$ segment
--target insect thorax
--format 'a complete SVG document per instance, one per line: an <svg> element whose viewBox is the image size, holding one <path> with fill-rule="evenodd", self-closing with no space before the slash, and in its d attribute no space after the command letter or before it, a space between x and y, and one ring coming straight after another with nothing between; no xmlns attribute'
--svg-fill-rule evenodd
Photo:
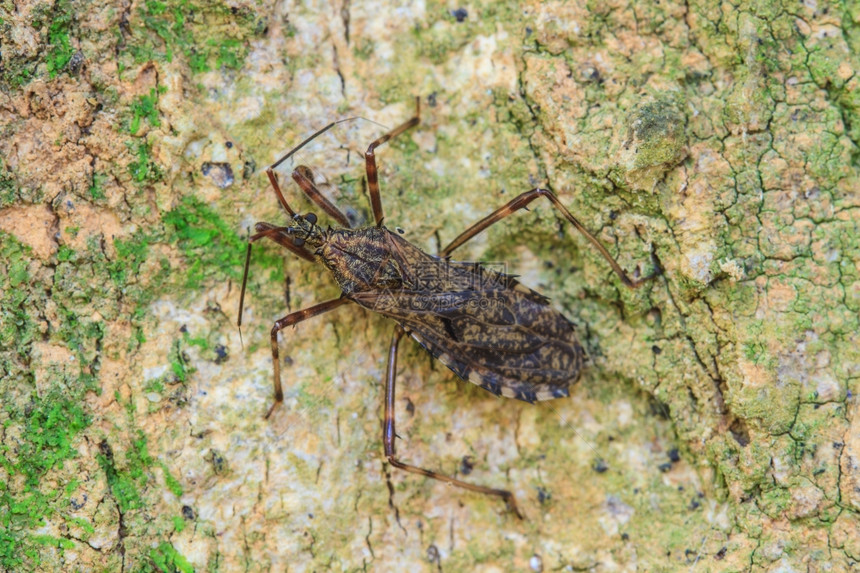
<svg viewBox="0 0 860 573"><path fill-rule="evenodd" d="M388 239L389 232L381 227L367 227L356 229L339 229L330 231L324 243L318 251L319 260L329 269L342 290L346 295L370 290L399 289L403 284L401 269L391 251L391 244Z"/></svg>

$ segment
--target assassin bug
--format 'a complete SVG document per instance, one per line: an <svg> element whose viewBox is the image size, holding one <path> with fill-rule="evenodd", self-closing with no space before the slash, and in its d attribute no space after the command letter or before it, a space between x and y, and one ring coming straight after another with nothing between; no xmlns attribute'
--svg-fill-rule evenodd
<svg viewBox="0 0 860 573"><path fill-rule="evenodd" d="M536 188L519 195L464 231L436 256L429 255L383 226L383 214L375 155L376 148L419 123L420 101L416 101L416 115L371 143L365 153L366 179L375 225L353 228L345 215L317 189L310 168L298 165L291 178L313 202L341 226L322 228L313 212L302 216L291 208L280 188L274 170L319 135L350 118L333 122L314 133L265 170L278 201L293 220L286 227L258 221L248 243L237 323L240 327L252 243L267 237L305 260L324 264L342 289L342 296L287 315L275 322L271 332L274 379L274 402L265 415L267 419L283 400L277 335L281 330L351 302L396 321L389 349L385 385L383 439L385 458L395 467L473 491L501 497L518 517L522 518L512 492L474 484L402 462L395 453L395 383L397 352L401 338L407 333L457 375L497 395L533 402L569 396L569 387L579 379L585 357L572 323L550 305L547 298L519 283L514 277L478 264L451 262L450 254L480 232L543 196L598 249L625 286L636 288L658 273L636 280L630 278L600 242L547 189Z"/></svg>

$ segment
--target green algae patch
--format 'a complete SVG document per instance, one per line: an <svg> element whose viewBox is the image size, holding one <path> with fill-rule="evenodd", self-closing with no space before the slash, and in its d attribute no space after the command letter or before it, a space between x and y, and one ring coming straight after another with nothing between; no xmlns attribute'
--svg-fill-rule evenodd
<svg viewBox="0 0 860 573"><path fill-rule="evenodd" d="M0 209L10 206L20 200L20 194L21 190L12 171L8 167L3 158L0 158Z"/></svg>
<svg viewBox="0 0 860 573"><path fill-rule="evenodd" d="M849 460L857 458L857 10L766 1L729 11L724 4L472 4L460 11L440 2L368 10L353 3L322 14L308 6L277 6L273 11L240 0L228 6L176 0L97 5L88 14L79 2L16 4L39 28L2 13L3 85L11 121L3 127L0 209L46 200L46 256L0 234L0 377L16 384L3 385L0 569L182 570L277 568L288 555L291 565L308 568L845 568L860 553L855 516L860 505ZM461 252L522 265L524 278L576 322L591 359L575 398L534 411L518 403L488 401L479 389L458 387L448 371L419 352L404 352L398 389L403 456L451 475L515 489L530 522L516 526L494 501L401 474L386 465L378 446L378 381L384 368L383 320L345 311L286 333L287 403L264 425L254 408L243 401L271 392L267 332L247 336L248 361L231 360L228 307L235 305L246 244L234 230L277 205L267 187L252 176L284 136L344 114L373 117L384 103L411 111L411 97L422 96L422 126L387 144L379 158L386 217L431 251L520 192L548 185L632 274L660 265L664 275L637 292L624 292L605 265L544 202L478 236ZM265 315L304 307L332 287L301 262L282 264L282 251L269 244L255 248L249 292L266 286L248 310ZM226 197L199 168L213 147L244 175ZM353 205L364 200L362 175L330 180ZM43 136L49 143L28 157L26 148ZM254 419L228 416L241 407L254 409ZM364 515L351 530L342 516Z"/></svg>
<svg viewBox="0 0 860 573"><path fill-rule="evenodd" d="M149 93L137 96L133 102L130 109L131 117L129 122L128 131L131 135L135 135L141 127L141 122L145 120L150 127L160 127L161 123L159 118L158 101L159 95L166 92L166 88L162 85L157 88L151 88Z"/></svg>
<svg viewBox="0 0 860 573"><path fill-rule="evenodd" d="M7 16L0 19L0 37L4 46L3 65L0 69L0 85L8 89L16 89L26 84L36 77L44 75L51 80L67 70L77 72L84 58L76 57L77 50L74 46L79 32L76 14L85 4L80 2L64 0L57 2L39 4L29 10L5 12L10 3L0 7L0 14ZM13 34L16 25L26 26L29 33Z"/></svg>

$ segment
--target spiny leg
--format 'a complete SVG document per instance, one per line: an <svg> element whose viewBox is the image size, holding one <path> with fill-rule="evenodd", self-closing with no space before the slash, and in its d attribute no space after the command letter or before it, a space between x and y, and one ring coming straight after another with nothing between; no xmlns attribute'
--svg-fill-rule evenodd
<svg viewBox="0 0 860 573"><path fill-rule="evenodd" d="M292 178L307 196L325 212L339 223L342 227L351 227L346 215L342 212L330 201L322 194L313 182L313 173L311 169L303 165L296 167L292 174Z"/></svg>
<svg viewBox="0 0 860 573"><path fill-rule="evenodd" d="M331 310L345 304L349 299L341 297L342 298L334 299L289 314L278 320L274 324L271 333L271 344L274 368L274 393L275 397L274 402L264 417L268 419L277 405L283 402L283 392L281 382L278 344L277 335L280 330Z"/></svg>
<svg viewBox="0 0 860 573"><path fill-rule="evenodd" d="M416 113L414 117L375 140L369 146L365 154L367 180L373 214L377 226L381 226L384 216L380 195L378 179L378 173L374 150L381 145L419 123L420 119L420 98L416 97Z"/></svg>
<svg viewBox="0 0 860 573"><path fill-rule="evenodd" d="M383 429L383 439L385 456L390 464L406 471L434 479L475 492L501 497L507 505L519 518L524 519L519 510L514 495L509 491L476 485L443 475L439 473L403 463L396 457L395 444L396 433L395 428L395 388L397 353L400 340L405 333L404 329L398 325L393 334L388 356L385 391L385 399Z"/></svg>
<svg viewBox="0 0 860 573"><path fill-rule="evenodd" d="M624 284L631 288L637 288L649 280L660 274L659 268L652 274L636 280L630 278L599 240L582 225L568 210L551 191L541 188L535 188L518 196L473 225L457 237L440 253L440 257L446 257L457 248L479 233L540 197L546 197L565 218L595 246Z"/></svg>

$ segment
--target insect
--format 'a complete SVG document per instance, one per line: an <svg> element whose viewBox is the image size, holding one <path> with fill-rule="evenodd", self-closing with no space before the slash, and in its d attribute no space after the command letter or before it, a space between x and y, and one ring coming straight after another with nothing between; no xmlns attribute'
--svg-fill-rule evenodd
<svg viewBox="0 0 860 573"><path fill-rule="evenodd" d="M352 228L346 216L316 188L310 168L300 165L292 171L292 179L318 207L341 226L335 228L319 226L316 214L298 214L286 200L273 170L322 133L351 118L335 121L317 131L265 170L279 202L292 219L286 227L258 221L248 243L237 325L241 326L242 310L253 242L266 238L275 242L303 259L324 265L342 289L341 297L290 313L274 323L270 337L273 362L274 402L265 415L267 419L283 399L277 334L283 329L352 302L396 322L388 351L383 426L384 455L390 464L406 471L436 479L465 489L502 498L513 513L523 518L511 491L474 484L402 462L395 452L395 382L398 347L403 335L408 334L458 376L493 393L531 403L569 396L569 387L578 380L586 357L572 324L540 294L520 284L514 277L477 263L452 262L449 255L480 232L543 196L598 249L625 286L637 288L660 271L636 280L630 278L600 242L563 205L551 191L539 187L523 193L471 226L433 257L383 226L383 213L375 154L375 149L419 123L420 103L417 99L415 116L372 142L365 153L366 181L375 225Z"/></svg>

